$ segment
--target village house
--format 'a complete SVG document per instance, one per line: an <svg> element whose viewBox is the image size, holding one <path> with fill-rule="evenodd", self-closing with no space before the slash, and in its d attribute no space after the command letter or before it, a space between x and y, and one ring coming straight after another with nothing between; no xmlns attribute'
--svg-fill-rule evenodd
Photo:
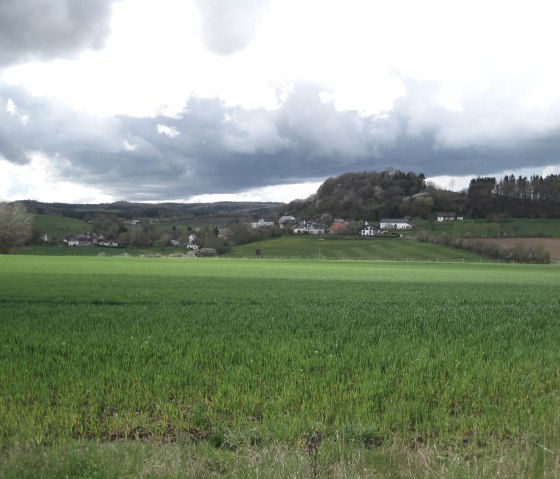
<svg viewBox="0 0 560 479"><path fill-rule="evenodd" d="M380 229L400 229L398 230L407 229L411 229L415 227L405 218L396 219L388 218L384 218L380 220Z"/></svg>
<svg viewBox="0 0 560 479"><path fill-rule="evenodd" d="M253 229L261 228L265 227L269 227L274 226L275 223L272 221L265 221L262 217L259 221L250 223L250 227Z"/></svg>
<svg viewBox="0 0 560 479"><path fill-rule="evenodd" d="M363 236L375 236L379 234L380 234L381 230L380 230L372 225L371 225L366 222L365 223L364 227L361 231L360 234Z"/></svg>
<svg viewBox="0 0 560 479"><path fill-rule="evenodd" d="M314 222L308 222L304 220L298 223L294 228L294 233L299 234L307 234L316 235L325 234L326 228L325 224L321 224Z"/></svg>
<svg viewBox="0 0 560 479"><path fill-rule="evenodd" d="M94 233L85 233L80 235L74 236L62 241L68 245L66 246L79 246L81 247L94 246L98 245L99 241L103 241L104 239L103 235L97 235Z"/></svg>
<svg viewBox="0 0 560 479"><path fill-rule="evenodd" d="M326 228L327 227L323 224L312 222L309 226L308 232L312 235L316 235L325 234Z"/></svg>
<svg viewBox="0 0 560 479"><path fill-rule="evenodd" d="M335 219L332 224L329 230L331 234L340 234L344 233L348 226L348 222L342 219Z"/></svg>
<svg viewBox="0 0 560 479"><path fill-rule="evenodd" d="M293 226L297 224L297 219L293 216L289 215L285 215L281 217L280 218L278 222L279 225L282 229Z"/></svg>
<svg viewBox="0 0 560 479"><path fill-rule="evenodd" d="M464 217L460 216L457 216L455 212L437 212L437 213L436 217L438 222L455 221L462 221Z"/></svg>
<svg viewBox="0 0 560 479"><path fill-rule="evenodd" d="M299 222L294 226L293 231L296 234L308 234L309 230L309 228L308 224L305 220Z"/></svg>

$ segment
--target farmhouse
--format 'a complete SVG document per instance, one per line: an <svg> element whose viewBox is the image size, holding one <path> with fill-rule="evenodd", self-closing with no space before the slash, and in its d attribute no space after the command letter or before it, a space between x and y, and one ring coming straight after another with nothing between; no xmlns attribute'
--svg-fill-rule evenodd
<svg viewBox="0 0 560 479"><path fill-rule="evenodd" d="M274 222L272 221L265 221L262 217L259 221L250 223L250 227L253 229L261 228L266 227L274 226Z"/></svg>
<svg viewBox="0 0 560 479"><path fill-rule="evenodd" d="M455 212L437 212L436 218L437 217L437 222L456 221L462 221L464 217L460 216L457 216Z"/></svg>
<svg viewBox="0 0 560 479"><path fill-rule="evenodd" d="M278 220L279 226L284 229L285 227L289 227L294 225L297 223L297 219L293 216L289 215L284 215Z"/></svg>
<svg viewBox="0 0 560 479"><path fill-rule="evenodd" d="M326 230L326 225L314 222L300 221L294 228L294 233L299 234L308 234L315 235L324 234Z"/></svg>
<svg viewBox="0 0 560 479"><path fill-rule="evenodd" d="M363 229L361 230L360 234L363 236L374 236L380 234L380 230L374 226L370 225L366 222Z"/></svg>
<svg viewBox="0 0 560 479"><path fill-rule="evenodd" d="M327 227L323 224L316 223L312 222L309 226L309 234L314 235L316 235L325 234L326 228Z"/></svg>
<svg viewBox="0 0 560 479"><path fill-rule="evenodd" d="M403 218L399 219L383 218L380 222L380 229L412 229L414 226L408 222L408 220Z"/></svg>
<svg viewBox="0 0 560 479"><path fill-rule="evenodd" d="M455 221L456 217L456 213L454 212L438 212L436 216L438 222L451 221Z"/></svg>
<svg viewBox="0 0 560 479"><path fill-rule="evenodd" d="M102 235L97 235L94 233L84 233L84 234L71 237L67 239L63 240L68 246L97 246L98 242L104 239Z"/></svg>
<svg viewBox="0 0 560 479"><path fill-rule="evenodd" d="M309 232L309 224L305 221L299 221L294 227L293 232L297 234L308 234Z"/></svg>
<svg viewBox="0 0 560 479"><path fill-rule="evenodd" d="M344 232L347 228L348 226L348 222L342 219L335 219L331 226L329 230L331 234L340 234Z"/></svg>

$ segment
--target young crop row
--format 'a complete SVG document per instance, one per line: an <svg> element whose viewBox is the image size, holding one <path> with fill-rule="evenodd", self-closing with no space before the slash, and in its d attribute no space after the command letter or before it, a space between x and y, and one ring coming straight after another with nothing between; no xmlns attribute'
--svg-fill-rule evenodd
<svg viewBox="0 0 560 479"><path fill-rule="evenodd" d="M147 438L170 441L184 436L199 440L219 437L222 444L232 448L240 443L297 442L309 431L320 430L327 437L342 437L349 441L365 437L441 443L498 440L530 435L541 438L559 426L560 353L557 346L560 335L559 275L553 267L494 265L398 265L371 263L326 263L74 258L61 263L45 258L8 259L0 267L0 385L0 443L6 447L61 443L76 438L96 439Z"/></svg>

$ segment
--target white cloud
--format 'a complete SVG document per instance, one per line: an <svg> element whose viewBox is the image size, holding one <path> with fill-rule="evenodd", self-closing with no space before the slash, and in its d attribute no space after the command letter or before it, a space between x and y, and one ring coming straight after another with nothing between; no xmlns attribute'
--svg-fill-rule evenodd
<svg viewBox="0 0 560 479"><path fill-rule="evenodd" d="M156 131L160 134L173 138L177 137L180 133L175 127L171 127L161 124L157 124L156 127Z"/></svg>
<svg viewBox="0 0 560 479"><path fill-rule="evenodd" d="M0 158L0 168L3 172L0 176L0 198L6 201L12 201L28 199L49 202L100 203L116 201L113 197L102 192L98 189L71 182L58 179L55 173L57 167L50 159L38 154L34 154L29 165L15 165Z"/></svg>
<svg viewBox="0 0 560 479"><path fill-rule="evenodd" d="M212 194L196 195L189 199L189 203L228 201L272 202L289 202L295 199L303 199L315 193L322 182L305 182L303 183L279 185L266 187L256 188L234 194Z"/></svg>

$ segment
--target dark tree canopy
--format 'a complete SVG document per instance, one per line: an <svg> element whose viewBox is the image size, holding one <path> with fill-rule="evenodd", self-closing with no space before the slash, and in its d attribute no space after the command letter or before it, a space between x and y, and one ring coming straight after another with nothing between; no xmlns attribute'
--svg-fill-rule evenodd
<svg viewBox="0 0 560 479"><path fill-rule="evenodd" d="M534 175L528 178L520 176L516 178L514 175L506 176L498 181L494 177L472 179L468 190L469 212L473 217L484 217L494 214L500 214L515 217L547 217L556 218L560 217L560 175L551 174L545 177Z"/></svg>
<svg viewBox="0 0 560 479"><path fill-rule="evenodd" d="M328 178L319 188L316 194L305 200L292 201L288 206L287 210L299 216L319 216L323 214L328 214L335 218L357 219L370 219L377 220L383 217L393 217L405 215L414 216L424 216L430 212L432 203L426 200L426 183L424 175L411 172L406 173L399 170L388 170L381 172L370 172L346 173L337 177Z"/></svg>

